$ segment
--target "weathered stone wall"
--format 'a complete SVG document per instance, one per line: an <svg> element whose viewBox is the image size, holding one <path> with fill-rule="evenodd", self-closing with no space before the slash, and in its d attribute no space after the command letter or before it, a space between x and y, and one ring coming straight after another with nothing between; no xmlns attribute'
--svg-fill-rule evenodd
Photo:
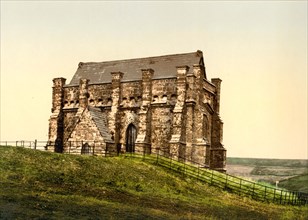
<svg viewBox="0 0 308 220"><path fill-rule="evenodd" d="M120 106L125 108L136 107L140 107L142 103L142 86L141 82L137 82L124 82L121 84L122 94L121 100L120 102Z"/></svg>
<svg viewBox="0 0 308 220"><path fill-rule="evenodd" d="M152 104L161 103L169 104L173 104L173 106L176 102L177 96L176 79L172 78L173 79L167 79L153 80L152 91Z"/></svg>
<svg viewBox="0 0 308 220"><path fill-rule="evenodd" d="M49 120L49 133L48 140L50 144L47 149L50 151L61 152L62 152L62 147L61 147L63 139L63 129L64 131L63 122L63 105L64 87L66 79L62 78L57 78L53 79L52 100L52 114Z"/></svg>
<svg viewBox="0 0 308 220"><path fill-rule="evenodd" d="M169 155L170 151L169 146L169 141L171 138L172 115L172 114L169 107L167 107L157 104L159 105L152 105L152 118L151 123L152 137L151 141L152 147L152 151L157 153L156 149L158 148L162 151L164 155Z"/></svg>
<svg viewBox="0 0 308 220"><path fill-rule="evenodd" d="M119 140L118 145L122 147L120 148L119 148L121 152L125 152L126 148L126 131L129 125L129 124L133 124L136 128L138 132L139 119L138 114L140 105L142 104L142 86L141 82L137 81L134 82L122 82L121 85L121 97L119 107L118 117L119 121L118 131L119 135Z"/></svg>
<svg viewBox="0 0 308 220"><path fill-rule="evenodd" d="M108 116L108 126L112 136L114 137L115 144L118 145L119 143L119 132L120 128L119 111L119 107L122 96L121 81L123 77L124 73L120 72L113 72L111 73L112 77L112 83L111 81L112 90L112 94L111 92L112 101L111 110Z"/></svg>
<svg viewBox="0 0 308 220"><path fill-rule="evenodd" d="M111 106L112 104L112 89L111 84L95 84L91 85L91 83L88 87L89 98L88 101L90 106L102 107L103 106Z"/></svg>
<svg viewBox="0 0 308 220"><path fill-rule="evenodd" d="M186 156L186 130L185 125L187 120L186 111L187 111L185 103L186 97L187 79L187 75L189 70L189 66L177 66L177 75L176 86L177 96L174 108L173 107L172 130L172 135L170 141L170 151L173 158L178 159L184 160Z"/></svg>
<svg viewBox="0 0 308 220"><path fill-rule="evenodd" d="M64 108L78 108L79 106L79 87L77 86L73 86L75 87L65 87L64 90Z"/></svg>
<svg viewBox="0 0 308 220"><path fill-rule="evenodd" d="M195 104L194 102L188 102L190 103L186 103L186 117L185 124L183 123L184 124L183 129L184 129L186 133L185 138L186 136L186 142L185 159L189 161L190 161L194 158L192 158L195 152L193 151L195 150L193 146L195 135L195 125L194 120L195 116L194 112Z"/></svg>
<svg viewBox="0 0 308 220"><path fill-rule="evenodd" d="M66 80L65 78L55 78L53 81L52 101L52 112L60 112L62 109L63 105L64 87Z"/></svg>
<svg viewBox="0 0 308 220"><path fill-rule="evenodd" d="M63 118L64 124L64 137L63 139L64 143L68 140L69 136L73 130L76 125L75 119L77 111L78 110L71 110L69 111L65 110L64 113L64 120Z"/></svg>
<svg viewBox="0 0 308 220"><path fill-rule="evenodd" d="M89 112L89 111L86 110L81 117L79 122L74 129L71 134L66 144L65 150L70 152L71 153L81 154L81 151L83 144L87 143L91 148L95 147L94 149L94 153L97 154L101 154L105 153L106 144L92 118Z"/></svg>
<svg viewBox="0 0 308 220"><path fill-rule="evenodd" d="M226 150L223 148L214 148L210 149L210 163L209 168L224 172L225 171L224 169L226 165Z"/></svg>
<svg viewBox="0 0 308 220"><path fill-rule="evenodd" d="M151 149L151 138L152 134L151 125L152 112L151 111L152 89L152 78L154 74L154 70L152 69L142 69L142 75L141 90L140 90L142 93L140 107L138 112L139 124L137 133L136 144L136 150L140 152L143 152L149 154L152 152Z"/></svg>

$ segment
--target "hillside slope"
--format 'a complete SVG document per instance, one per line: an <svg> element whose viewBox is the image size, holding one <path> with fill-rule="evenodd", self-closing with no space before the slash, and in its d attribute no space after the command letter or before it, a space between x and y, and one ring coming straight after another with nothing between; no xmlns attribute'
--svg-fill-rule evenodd
<svg viewBox="0 0 308 220"><path fill-rule="evenodd" d="M105 158L99 157L66 155L9 147L0 147L0 219L270 219L308 219L308 207L295 207L261 203L219 190L190 179L185 179L181 176L142 160L122 157Z"/></svg>
<svg viewBox="0 0 308 220"><path fill-rule="evenodd" d="M308 173L306 174L304 174L287 179L280 182L279 185L284 188L291 190L295 190L293 189L303 192L308 193Z"/></svg>

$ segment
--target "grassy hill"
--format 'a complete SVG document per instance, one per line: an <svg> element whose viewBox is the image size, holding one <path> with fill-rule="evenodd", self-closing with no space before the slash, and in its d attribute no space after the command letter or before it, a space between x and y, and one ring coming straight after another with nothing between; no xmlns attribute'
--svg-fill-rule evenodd
<svg viewBox="0 0 308 220"><path fill-rule="evenodd" d="M279 186L290 190L296 190L302 192L308 193L308 173L306 174L304 174L297 176L284 180L279 183Z"/></svg>
<svg viewBox="0 0 308 220"><path fill-rule="evenodd" d="M148 162L137 159L121 157L106 158L100 157L68 155L37 151L11 147L0 147L0 219L308 219L308 207L300 207L286 206L257 202L245 197L241 197L201 183L195 180L186 179L182 176Z"/></svg>

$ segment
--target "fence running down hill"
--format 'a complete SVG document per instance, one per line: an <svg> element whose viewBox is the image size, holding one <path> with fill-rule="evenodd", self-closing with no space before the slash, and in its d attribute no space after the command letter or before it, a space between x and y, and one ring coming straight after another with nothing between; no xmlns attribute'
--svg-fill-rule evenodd
<svg viewBox="0 0 308 220"><path fill-rule="evenodd" d="M121 156L137 158L148 161L169 169L186 177L194 178L210 185L215 186L232 193L250 197L256 200L267 202L271 202L279 204L298 205L308 205L308 194L295 191L290 191L265 185L240 178L205 168L200 164L193 161L189 161L179 157L179 160L175 160L170 153L165 152L158 148L150 156L144 152L139 152L119 154ZM21 147L45 151L46 141L38 141L1 141L0 146L10 146ZM80 146L80 154L94 155L96 143L87 145L87 149L82 149L83 143L81 142L76 144ZM71 151L69 148L68 152L74 152L75 155L77 151ZM103 156L108 156L109 154L104 153ZM107 152L107 149L103 149L103 152Z"/></svg>

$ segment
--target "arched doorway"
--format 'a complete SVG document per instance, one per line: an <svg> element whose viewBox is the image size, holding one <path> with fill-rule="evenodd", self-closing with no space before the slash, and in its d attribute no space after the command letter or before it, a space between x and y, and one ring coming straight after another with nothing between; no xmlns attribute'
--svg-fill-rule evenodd
<svg viewBox="0 0 308 220"><path fill-rule="evenodd" d="M126 152L135 152L135 143L137 135L136 127L132 124L129 124L128 128L127 126L126 135Z"/></svg>

